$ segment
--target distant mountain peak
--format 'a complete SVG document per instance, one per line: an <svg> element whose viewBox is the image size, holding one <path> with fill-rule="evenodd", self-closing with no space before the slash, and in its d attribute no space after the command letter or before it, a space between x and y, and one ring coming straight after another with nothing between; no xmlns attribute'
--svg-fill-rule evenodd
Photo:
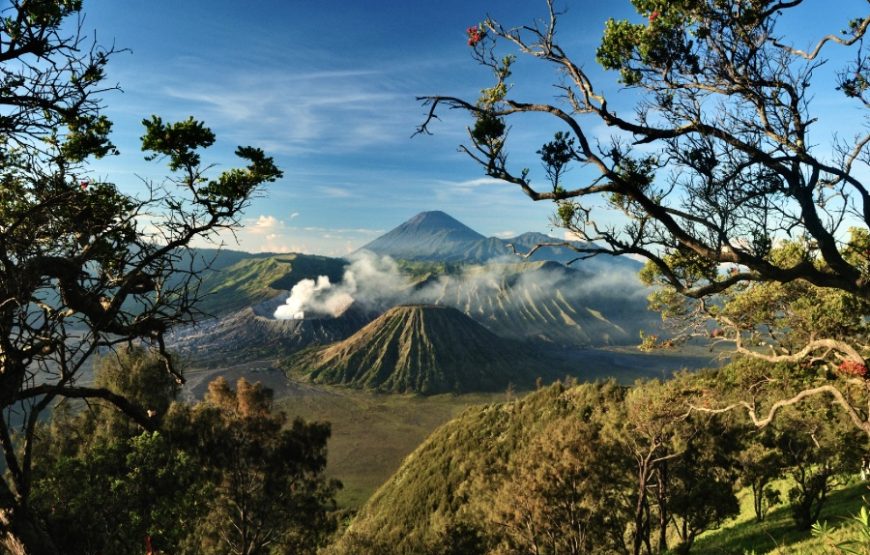
<svg viewBox="0 0 870 555"><path fill-rule="evenodd" d="M526 232L509 239L483 236L443 211L434 210L421 212L388 232L365 245L360 249L401 259L432 261L482 263L506 257L515 257L515 253L527 253L540 243L568 243L578 247L588 243L581 241L570 241L535 232ZM584 268L593 273L614 269L637 272L641 266L636 261L620 257L599 257L598 259L582 261ZM541 247L529 257L529 261L552 261L564 264L578 259L578 253L569 247Z"/></svg>
<svg viewBox="0 0 870 555"><path fill-rule="evenodd" d="M440 211L427 211L420 213L362 247L362 249L399 258L456 261L467 260L470 252L486 242L487 238L444 212ZM484 253L476 257L481 261L492 257L492 253Z"/></svg>
<svg viewBox="0 0 870 555"><path fill-rule="evenodd" d="M452 235L457 235L466 240L477 240L484 239L485 237L443 211L424 211L411 218L395 229L407 232L413 231L426 232L446 232Z"/></svg>

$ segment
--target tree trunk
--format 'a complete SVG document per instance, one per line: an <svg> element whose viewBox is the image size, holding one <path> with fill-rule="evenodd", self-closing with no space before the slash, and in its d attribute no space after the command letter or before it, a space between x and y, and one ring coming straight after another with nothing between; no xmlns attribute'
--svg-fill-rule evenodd
<svg viewBox="0 0 870 555"><path fill-rule="evenodd" d="M635 509L634 522L635 528L633 542L633 555L639 555L643 546L644 524L644 507L646 503L646 483L645 468L641 467L638 476L638 486L639 486L637 503Z"/></svg>
<svg viewBox="0 0 870 555"><path fill-rule="evenodd" d="M651 518L649 502L645 503L645 516L644 543L647 549L647 553L652 554L653 550L651 540L651 524L652 518Z"/></svg>
<svg viewBox="0 0 870 555"><path fill-rule="evenodd" d="M764 519L764 509L763 502L764 500L763 495L765 483L762 481L757 482L759 483L752 482L752 489L756 522L762 522Z"/></svg>
<svg viewBox="0 0 870 555"><path fill-rule="evenodd" d="M61 553L37 517L25 508L21 507L0 509L0 550L4 551L11 555L60 555Z"/></svg>
<svg viewBox="0 0 870 555"><path fill-rule="evenodd" d="M657 470L657 478L658 484L657 499L659 506L659 530L658 551L662 553L667 551L667 537L668 515L667 511L668 479L667 470L668 472L667 461L663 461L659 466Z"/></svg>

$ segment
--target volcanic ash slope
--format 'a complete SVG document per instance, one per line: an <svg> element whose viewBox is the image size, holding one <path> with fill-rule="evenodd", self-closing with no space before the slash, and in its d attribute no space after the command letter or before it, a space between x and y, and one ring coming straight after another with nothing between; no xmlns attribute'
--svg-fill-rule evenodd
<svg viewBox="0 0 870 555"><path fill-rule="evenodd" d="M549 376L551 371L546 360L526 346L497 336L458 310L450 307L430 305L402 305L391 309L347 339L324 347L309 349L291 357L288 367L291 372L308 374L313 382L340 384L392 392L415 392L425 394L452 392L487 391L502 389L512 383L521 386L529 384L538 376Z"/></svg>

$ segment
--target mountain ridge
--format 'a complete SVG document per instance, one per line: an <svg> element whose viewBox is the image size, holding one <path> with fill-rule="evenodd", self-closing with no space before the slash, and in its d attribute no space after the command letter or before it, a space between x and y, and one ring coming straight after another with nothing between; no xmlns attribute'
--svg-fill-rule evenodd
<svg viewBox="0 0 870 555"><path fill-rule="evenodd" d="M581 247L587 243L580 241L568 241L537 232L525 232L511 238L487 237L472 229L443 211L423 211L363 246L358 250L410 260L482 263L504 257L519 257L541 243L565 243ZM573 266L585 266L593 272L599 272L613 267L638 272L642 263L623 256L598 256L590 259L576 262ZM579 258L580 254L566 246L562 247L542 247L527 257L531 261L551 261L567 264Z"/></svg>
<svg viewBox="0 0 870 555"><path fill-rule="evenodd" d="M195 358L214 362L251 355L262 356L272 352L284 355L312 346L345 339L395 304L419 302L454 307L505 340L557 347L584 347L633 343L640 329L657 328L658 319L646 310L645 291L634 275L640 264L614 257L601 257L565 267L565 257L576 258L576 253L567 249L537 252L527 258L504 254L511 240L521 252L543 239L557 240L530 231L508 240L483 236L442 211L422 212L372 243L404 246L406 259L394 252L396 275L385 276L382 282L360 273L369 288L396 286L395 280L406 282L406 289L373 302L367 300L365 291L352 290L364 313L333 322L307 318L301 323L275 321L274 312L300 280L327 276L332 284L343 282L346 272L355 265L353 257L346 259L300 254L250 254L239 252L204 251L196 256L215 259L212 269L202 275L201 291L207 294L198 307L208 317L197 326L175 330L169 338L174 347ZM412 260L421 237L428 247L419 251L434 260ZM364 262L359 271L369 271Z"/></svg>

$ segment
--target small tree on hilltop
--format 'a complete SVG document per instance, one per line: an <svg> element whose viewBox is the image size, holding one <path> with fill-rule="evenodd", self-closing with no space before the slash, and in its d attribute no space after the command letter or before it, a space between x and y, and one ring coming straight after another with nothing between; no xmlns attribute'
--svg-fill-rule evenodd
<svg viewBox="0 0 870 555"><path fill-rule="evenodd" d="M282 176L272 160L257 148L241 147L235 152L248 165L208 178L198 151L215 143L212 131L193 119L172 124L155 117L146 121L142 144L150 159L167 159L174 176L162 185L149 184L149 194L139 199L121 192L113 185L87 178L87 160L116 152L108 138L112 123L100 113L99 95L112 87L104 86L104 68L115 51L89 42L77 23L81 0L9 0L0 17L0 440L7 470L0 482L0 548L10 553L59 553L59 546L54 545L28 503L32 480L33 432L40 416L58 397L100 398L113 404L147 429L153 429L161 417L104 387L83 387L76 382L94 352L140 339L164 355L163 335L173 326L190 321L196 315L197 279L185 248L196 238L213 239L218 231L238 226L240 213L260 185ZM183 379L165 355L165 372ZM12 424L20 424L23 432L13 439Z"/></svg>
<svg viewBox="0 0 870 555"><path fill-rule="evenodd" d="M532 199L556 203L555 223L586 242L565 244L582 258L597 255L640 255L648 261L641 277L658 288L650 300L678 328L672 343L701 334L732 343L741 354L774 362L804 363L818 368L801 391L761 409L750 399L728 406L745 408L756 425L765 426L781 408L821 393L843 408L854 425L870 435L870 414L866 409L868 355L866 318L870 310L870 192L863 179L870 163L870 138L863 117L853 117L854 127L836 137L821 145L810 136L824 114L814 111L813 96L826 91L843 94L843 105L857 111L870 109L870 69L862 43L870 22L864 2L855 2L856 14L843 14L844 31L815 37L811 49L800 50L777 30L782 16L801 16L802 0L632 0L640 19L607 22L596 58L605 69L616 71L636 109L615 111L601 87L557 41L558 12L550 0L547 19L512 29L490 18L468 31L474 59L492 71L495 82L475 101L447 96L421 97L430 110L417 132L426 133L442 108L462 109L472 116L468 144L461 147L488 175L517 186ZM509 123L530 112L550 115L557 133L538 150L547 179L533 183L530 170L508 164ZM560 71L558 103L541 103L512 98L509 82L515 57L500 54L503 45L552 65ZM846 59L835 79L822 76L820 69L833 48ZM589 131L602 124L614 132L610 143L596 143ZM615 224L600 216L607 212L619 214ZM719 410L712 404L695 406L697 410ZM571 174L565 173L576 164L585 170Z"/></svg>

